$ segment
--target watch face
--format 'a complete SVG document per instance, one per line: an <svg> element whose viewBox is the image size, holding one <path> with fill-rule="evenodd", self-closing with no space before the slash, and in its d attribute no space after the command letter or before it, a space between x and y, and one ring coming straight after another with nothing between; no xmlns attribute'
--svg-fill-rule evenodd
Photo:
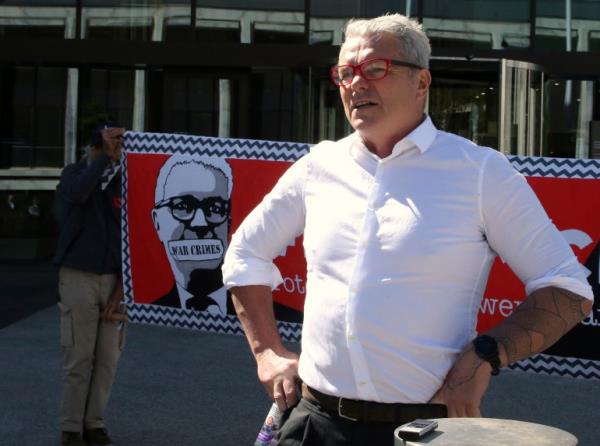
<svg viewBox="0 0 600 446"><path fill-rule="evenodd" d="M484 335L477 337L474 341L475 350L478 356L484 359L493 358L498 356L498 348L497 343L495 339L489 336Z"/></svg>

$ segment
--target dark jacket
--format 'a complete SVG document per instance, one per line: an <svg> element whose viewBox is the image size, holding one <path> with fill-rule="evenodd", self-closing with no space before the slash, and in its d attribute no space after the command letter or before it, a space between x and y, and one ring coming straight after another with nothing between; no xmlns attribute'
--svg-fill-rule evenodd
<svg viewBox="0 0 600 446"><path fill-rule="evenodd" d="M101 189L100 182L102 174L111 161L106 154L100 154L88 165L86 160L66 166L63 171L56 192L54 210L59 229L59 235L54 263L60 265L100 274L105 273L120 273L121 264L120 249L120 174L113 178L105 190Z"/></svg>

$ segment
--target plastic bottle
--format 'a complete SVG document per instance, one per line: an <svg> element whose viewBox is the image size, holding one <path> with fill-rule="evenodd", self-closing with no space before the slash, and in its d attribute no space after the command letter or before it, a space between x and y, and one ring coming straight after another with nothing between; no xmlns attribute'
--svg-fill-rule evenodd
<svg viewBox="0 0 600 446"><path fill-rule="evenodd" d="M277 434L280 424L282 416L282 412L278 409L277 405L273 403L267 415L267 416L254 444L254 446L276 446L277 442Z"/></svg>

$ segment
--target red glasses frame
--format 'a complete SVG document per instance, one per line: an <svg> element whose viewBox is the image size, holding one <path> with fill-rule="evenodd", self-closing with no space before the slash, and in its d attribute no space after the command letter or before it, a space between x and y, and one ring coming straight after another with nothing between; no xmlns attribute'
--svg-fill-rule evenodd
<svg viewBox="0 0 600 446"><path fill-rule="evenodd" d="M349 86L358 72L365 80L379 80L385 78L389 73L390 66L398 66L411 68L420 70L424 68L409 62L401 61L388 58L374 58L363 61L359 64L347 64L332 66L329 71L330 78L334 85L339 86ZM374 74L364 71L363 67L381 61L385 62L385 67L383 73ZM340 68L352 68L352 76L345 78L346 80L340 78L339 73Z"/></svg>

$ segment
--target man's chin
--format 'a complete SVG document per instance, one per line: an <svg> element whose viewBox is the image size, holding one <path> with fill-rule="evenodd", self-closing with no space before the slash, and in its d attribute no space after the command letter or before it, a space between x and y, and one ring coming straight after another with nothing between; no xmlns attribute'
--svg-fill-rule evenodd
<svg viewBox="0 0 600 446"><path fill-rule="evenodd" d="M374 119L370 119L365 116L356 117L355 115L350 122L351 126L356 130L360 132L367 132L374 127L376 123Z"/></svg>

